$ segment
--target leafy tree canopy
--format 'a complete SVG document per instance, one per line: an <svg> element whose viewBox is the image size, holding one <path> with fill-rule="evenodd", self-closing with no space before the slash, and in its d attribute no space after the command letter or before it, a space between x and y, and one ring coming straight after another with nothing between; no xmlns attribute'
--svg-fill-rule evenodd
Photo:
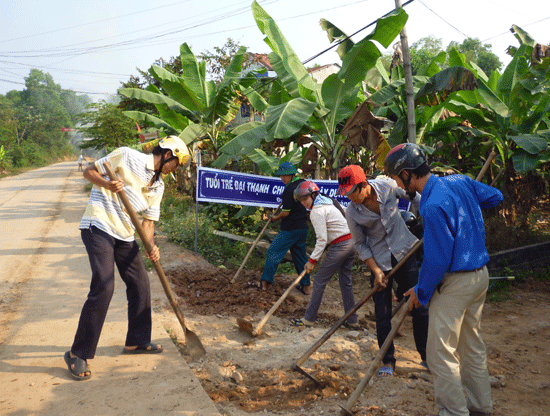
<svg viewBox="0 0 550 416"><path fill-rule="evenodd" d="M219 84L224 78L226 69L229 65L234 57L242 46L238 41L234 41L232 38L228 38L225 44L221 47L214 47L212 51L205 51L197 55L198 60L206 62L207 77ZM258 57L253 53L247 53L243 59L242 69L245 71L258 63Z"/></svg>
<svg viewBox="0 0 550 416"><path fill-rule="evenodd" d="M88 111L81 115L81 121L84 126L89 126L80 129L92 140L85 140L79 145L83 149L90 148L110 150L118 147L135 145L139 142L134 122L123 114L122 110L115 105L102 101L98 103L93 103L88 106Z"/></svg>
<svg viewBox="0 0 550 416"><path fill-rule="evenodd" d="M503 64L499 59L492 51L492 44L482 44L478 38L467 38L461 43L452 40L447 47L447 51L454 47L460 52L465 55L468 60L477 64L488 77L496 70L500 70Z"/></svg>
<svg viewBox="0 0 550 416"><path fill-rule="evenodd" d="M409 49L410 52L411 64L413 75L416 75L421 68L433 60L442 50L442 39L436 38L432 35L430 35L419 40L413 43Z"/></svg>

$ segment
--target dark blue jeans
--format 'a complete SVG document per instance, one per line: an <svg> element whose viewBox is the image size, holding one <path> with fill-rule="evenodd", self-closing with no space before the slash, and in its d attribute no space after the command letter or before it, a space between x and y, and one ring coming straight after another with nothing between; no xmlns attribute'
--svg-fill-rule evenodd
<svg viewBox="0 0 550 416"><path fill-rule="evenodd" d="M126 292L128 303L128 329L125 344L127 346L143 345L150 342L152 329L150 288L148 275L142 260L138 245L135 241L127 242L116 239L95 227L81 231L81 235L88 254L92 273L92 277L89 294L82 309L76 334L71 350L73 354L82 359L90 359L94 358L100 335L114 290L115 279L114 270L115 264L127 288Z"/></svg>
<svg viewBox="0 0 550 416"><path fill-rule="evenodd" d="M400 301L403 297L403 294L418 283L418 268L415 256L411 256L389 280L385 289L374 294L373 298L375 305L376 324L378 345L381 347L391 330L392 304L392 289L394 280L397 284L396 296ZM420 355L422 360L426 361L426 348L429 318L427 308L423 306L413 309L412 314L413 332L416 348ZM393 341L382 360L383 364L390 364L395 367L395 350ZM399 262L392 256L392 268ZM374 287L374 276L371 276L371 287ZM387 275L390 271L383 271Z"/></svg>
<svg viewBox="0 0 550 416"><path fill-rule="evenodd" d="M298 274L303 272L305 264L308 260L306 250L306 241L308 233L308 228L289 231L281 230L273 240L266 254L266 261L261 278L261 280L272 283L279 264L280 264L289 249L292 256L293 263ZM300 283L306 286L310 285L310 275L306 274Z"/></svg>

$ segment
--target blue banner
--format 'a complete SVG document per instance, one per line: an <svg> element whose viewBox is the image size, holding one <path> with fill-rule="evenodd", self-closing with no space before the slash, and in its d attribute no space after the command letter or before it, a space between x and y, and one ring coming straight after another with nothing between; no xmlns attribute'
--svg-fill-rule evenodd
<svg viewBox="0 0 550 416"><path fill-rule="evenodd" d="M203 167L199 167L197 174L197 188L196 199L200 202L209 202L263 207L276 208L282 200L281 197L285 187L280 178L249 174ZM351 201L345 196L337 196L336 192L339 186L337 180L314 180L322 193L336 199L345 209ZM405 199L399 199L399 210L408 211L411 203Z"/></svg>
<svg viewBox="0 0 550 416"><path fill-rule="evenodd" d="M209 168L199 167L197 174L197 192L196 197L199 202L210 202L275 208L279 205L285 186L280 178L249 174ZM339 185L336 180L314 180L320 188L321 192L329 196L336 198L343 207L347 207L349 201L348 197L335 195Z"/></svg>

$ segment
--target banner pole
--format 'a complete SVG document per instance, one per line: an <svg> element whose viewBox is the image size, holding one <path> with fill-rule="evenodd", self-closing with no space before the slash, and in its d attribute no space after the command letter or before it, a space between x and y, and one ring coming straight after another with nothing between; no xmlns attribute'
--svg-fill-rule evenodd
<svg viewBox="0 0 550 416"><path fill-rule="evenodd" d="M199 207L198 196L199 196L198 189L199 184L198 183L198 169L201 165L201 154L200 150L197 150L195 154L195 159L197 171L196 180L196 205L195 214L196 218L195 227L195 237L194 248L195 246L194 254L197 255L198 251L198 211Z"/></svg>

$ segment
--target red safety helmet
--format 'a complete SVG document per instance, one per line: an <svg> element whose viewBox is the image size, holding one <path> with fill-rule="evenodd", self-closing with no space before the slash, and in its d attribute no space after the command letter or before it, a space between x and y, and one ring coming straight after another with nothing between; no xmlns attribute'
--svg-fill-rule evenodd
<svg viewBox="0 0 550 416"><path fill-rule="evenodd" d="M304 198L316 192L320 192L320 189L316 183L310 180L304 180L294 191L294 196L295 200L299 201Z"/></svg>

